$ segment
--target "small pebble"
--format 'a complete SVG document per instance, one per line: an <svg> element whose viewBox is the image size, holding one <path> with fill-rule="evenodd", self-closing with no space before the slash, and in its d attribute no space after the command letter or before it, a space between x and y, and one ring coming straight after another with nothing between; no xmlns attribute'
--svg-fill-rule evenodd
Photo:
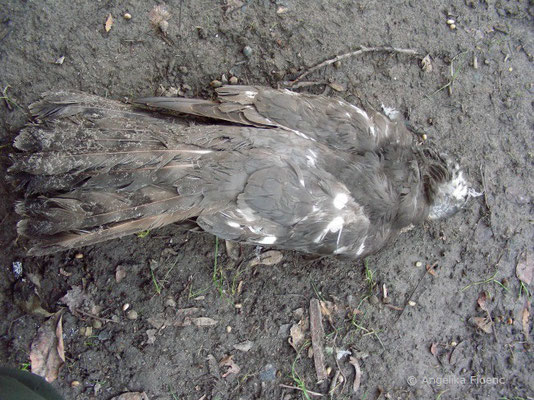
<svg viewBox="0 0 534 400"><path fill-rule="evenodd" d="M127 309L131 306L130 305L129 303L125 303L122 307L123 312L124 311L129 310Z"/></svg>
<svg viewBox="0 0 534 400"><path fill-rule="evenodd" d="M85 256L81 253L78 253L74 255L75 259L81 259Z"/></svg>
<svg viewBox="0 0 534 400"><path fill-rule="evenodd" d="M509 72L511 72L513 71L513 67L509 67L508 71L509 69Z"/></svg>
<svg viewBox="0 0 534 400"><path fill-rule="evenodd" d="M413 307L414 305L415 307L417 303L414 301L409 301L408 304Z"/></svg>
<svg viewBox="0 0 534 400"><path fill-rule="evenodd" d="M249 46L245 46L243 49L243 53L245 57L249 58L252 54L252 52L253 52L251 47Z"/></svg>
<svg viewBox="0 0 534 400"><path fill-rule="evenodd" d="M87 337L92 336L92 327L88 326L89 327L82 328L81 333L85 336Z"/></svg>
<svg viewBox="0 0 534 400"><path fill-rule="evenodd" d="M335 68L339 69L341 66L341 61L337 60L339 61L335 61L333 65L334 65Z"/></svg>
<svg viewBox="0 0 534 400"><path fill-rule="evenodd" d="M129 310L126 315L128 319L133 320L137 319L138 317L138 313L134 310Z"/></svg>
<svg viewBox="0 0 534 400"><path fill-rule="evenodd" d="M98 329L102 328L102 324L103 325L101 321L97 319L93 319L92 323L92 327L96 329Z"/></svg>
<svg viewBox="0 0 534 400"><path fill-rule="evenodd" d="M332 371L332 369L330 366L326 368L327 377L328 375L329 377Z"/></svg>
<svg viewBox="0 0 534 400"><path fill-rule="evenodd" d="M223 84L227 84L228 83L228 79L226 75L227 74L223 74L221 77L221 81Z"/></svg>
<svg viewBox="0 0 534 400"><path fill-rule="evenodd" d="M231 78L230 76L229 83L232 85L236 85L238 82L238 78L234 76L232 76Z"/></svg>
<svg viewBox="0 0 534 400"><path fill-rule="evenodd" d="M192 87L191 86L187 84L183 84L182 87L183 90L186 91L191 91L192 89Z"/></svg>
<svg viewBox="0 0 534 400"><path fill-rule="evenodd" d="M222 86L222 82L218 80L213 80L212 82L211 80L210 86L214 88L218 88Z"/></svg>
<svg viewBox="0 0 534 400"><path fill-rule="evenodd" d="M371 304L373 305L377 305L379 302L378 297L375 295L373 295L368 299Z"/></svg>
<svg viewBox="0 0 534 400"><path fill-rule="evenodd" d="M508 325L512 325L514 321L513 320L511 317L508 317L506 321L506 322Z"/></svg>
<svg viewBox="0 0 534 400"><path fill-rule="evenodd" d="M232 327L231 326L227 326L226 328L226 332L229 333L231 333L232 329Z"/></svg>
<svg viewBox="0 0 534 400"><path fill-rule="evenodd" d="M423 263L421 261L417 261L415 264L416 268L417 266L418 268L423 266Z"/></svg>
<svg viewBox="0 0 534 400"><path fill-rule="evenodd" d="M182 74L187 74L188 72L188 68L185 66L181 66L180 65L179 70Z"/></svg>
<svg viewBox="0 0 534 400"><path fill-rule="evenodd" d="M449 19L446 21L448 25L452 25L455 24L455 20L453 19Z"/></svg>
<svg viewBox="0 0 534 400"><path fill-rule="evenodd" d="M123 13L123 18L126 20L130 20L132 19L132 15L129 13L125 13L124 15Z"/></svg>
<svg viewBox="0 0 534 400"><path fill-rule="evenodd" d="M165 306L173 308L176 307L176 303L174 299L171 297L167 297L164 304L165 304Z"/></svg>
<svg viewBox="0 0 534 400"><path fill-rule="evenodd" d="M392 303L391 302L391 301L390 297L384 297L383 299L383 303L386 304Z"/></svg>
<svg viewBox="0 0 534 400"><path fill-rule="evenodd" d="M452 341L451 344L452 347L456 347L457 346L457 342L456 341Z"/></svg>
<svg viewBox="0 0 534 400"><path fill-rule="evenodd" d="M236 303L235 306L236 309L241 309L242 308L242 304L238 303Z"/></svg>
<svg viewBox="0 0 534 400"><path fill-rule="evenodd" d="M71 382L71 387L74 387L72 388L80 386L80 382L76 380L75 380Z"/></svg>
<svg viewBox="0 0 534 400"><path fill-rule="evenodd" d="M455 30L456 29L456 25L454 24L453 24L449 25L449 26L451 30Z"/></svg>

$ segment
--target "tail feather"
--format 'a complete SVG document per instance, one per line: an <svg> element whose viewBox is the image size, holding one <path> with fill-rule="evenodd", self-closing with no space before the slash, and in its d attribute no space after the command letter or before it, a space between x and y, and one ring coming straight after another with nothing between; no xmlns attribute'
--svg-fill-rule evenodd
<svg viewBox="0 0 534 400"><path fill-rule="evenodd" d="M16 205L16 210L23 218L18 225L18 233L33 239L34 245L29 253L39 255L100 242L194 217L218 208L221 195L207 200L197 185L200 180L199 163L217 155L217 151L208 146L219 146L224 135L215 128L211 130L190 129L182 123L156 118L145 112L139 112L124 104L80 93L58 92L46 94L44 99L32 105L30 110L41 123L28 125L15 139L15 147L22 151L12 156L13 163L9 170L11 175L25 190L25 200Z"/></svg>
<svg viewBox="0 0 534 400"><path fill-rule="evenodd" d="M122 222L105 227L99 227L89 231L67 232L63 232L56 235L50 236L42 240L32 247L28 252L29 255L39 256L83 246L91 245L143 231L155 229L175 222L181 221L187 218L180 212L169 214L155 215L135 220ZM25 235L25 231L28 220L19 221L18 230L21 235Z"/></svg>

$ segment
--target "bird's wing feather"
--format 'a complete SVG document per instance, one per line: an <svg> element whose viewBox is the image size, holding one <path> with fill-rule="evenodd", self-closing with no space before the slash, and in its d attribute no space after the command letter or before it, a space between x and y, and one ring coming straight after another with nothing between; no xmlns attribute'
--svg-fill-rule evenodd
<svg viewBox="0 0 534 400"><path fill-rule="evenodd" d="M158 97L138 99L137 103L156 108L233 122L246 125L283 128L310 140L317 141L337 149L350 150L355 152L372 151L382 146L387 142L394 142L402 145L410 144L413 138L401 119L391 120L382 114L371 109L365 110L344 101L345 100L296 93L288 90L236 85L217 88L218 101L177 98L164 98Z"/></svg>

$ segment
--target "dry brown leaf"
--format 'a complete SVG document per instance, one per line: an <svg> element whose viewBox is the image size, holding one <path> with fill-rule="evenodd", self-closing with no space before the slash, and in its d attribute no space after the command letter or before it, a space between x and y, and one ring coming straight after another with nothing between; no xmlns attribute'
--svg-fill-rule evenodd
<svg viewBox="0 0 534 400"><path fill-rule="evenodd" d="M530 302L526 301L525 305L522 311L522 318L521 316L523 334L524 334L526 340L528 341L529 337L529 328L530 308Z"/></svg>
<svg viewBox="0 0 534 400"><path fill-rule="evenodd" d="M534 276L534 258L531 252L525 252L521 254L520 259L516 267L516 277L529 286L532 281Z"/></svg>
<svg viewBox="0 0 534 400"><path fill-rule="evenodd" d="M90 297L82 290L81 286L74 286L59 300L63 303L68 307L71 313L75 314L77 309L85 308L90 309L94 307L94 304Z"/></svg>
<svg viewBox="0 0 534 400"><path fill-rule="evenodd" d="M224 357L223 358L219 363L219 367L229 367L228 370L221 376L224 378L231 374L238 374L241 370L239 366L233 361L233 355L228 355Z"/></svg>
<svg viewBox="0 0 534 400"><path fill-rule="evenodd" d="M430 347L430 351L432 355L437 356L438 350L438 344L436 343L432 343Z"/></svg>
<svg viewBox="0 0 534 400"><path fill-rule="evenodd" d="M486 301L487 299L487 293L484 291L480 293L478 299L477 298L477 303L481 309L487 312L489 312Z"/></svg>
<svg viewBox="0 0 534 400"><path fill-rule="evenodd" d="M213 326L217 324L219 322L209 317L199 317L197 318L191 318L191 322L196 326Z"/></svg>
<svg viewBox="0 0 534 400"><path fill-rule="evenodd" d="M123 265L119 265L116 267L115 276L116 282L119 283L125 278L127 274L126 269Z"/></svg>
<svg viewBox="0 0 534 400"><path fill-rule="evenodd" d="M270 266L275 265L281 262L283 258L283 254L279 251L273 250L264 252L257 257L250 261L249 266L264 265Z"/></svg>
<svg viewBox="0 0 534 400"><path fill-rule="evenodd" d="M112 398L111 400L149 400L149 399L145 392L128 392Z"/></svg>
<svg viewBox="0 0 534 400"><path fill-rule="evenodd" d="M492 333L492 331L493 321L488 317L474 317L474 322L477 327L486 333Z"/></svg>
<svg viewBox="0 0 534 400"><path fill-rule="evenodd" d="M332 89L338 92L344 92L346 90L344 86L338 83L334 82L328 84Z"/></svg>
<svg viewBox="0 0 534 400"><path fill-rule="evenodd" d="M244 352L248 352L253 346L253 342L249 340L246 340L246 341L239 343L238 343L233 346L234 348L235 349Z"/></svg>
<svg viewBox="0 0 534 400"><path fill-rule="evenodd" d="M421 61L421 67L424 72L431 72L432 70L432 63L431 58L429 54L427 54Z"/></svg>
<svg viewBox="0 0 534 400"><path fill-rule="evenodd" d="M353 393L357 392L360 386L361 382L361 375L362 375L360 366L358 361L357 358L351 356L349 359L349 363L354 367L355 371L355 375L353 385Z"/></svg>
<svg viewBox="0 0 534 400"><path fill-rule="evenodd" d="M154 344L156 340L156 337L157 329L147 329L146 332L148 338L147 340L147 344Z"/></svg>
<svg viewBox="0 0 534 400"><path fill-rule="evenodd" d="M30 355L31 367L32 372L43 377L50 383L58 378L59 371L65 360L64 351L64 345L62 335L62 315L59 313L50 318L42 324L38 331L36 336L31 345Z"/></svg>
<svg viewBox="0 0 534 400"><path fill-rule="evenodd" d="M300 350L300 345L303 343L304 339L304 334L302 320L297 323L298 324L293 324L291 328L290 329L290 337L288 338L288 342L297 352L297 354Z"/></svg>
<svg viewBox="0 0 534 400"><path fill-rule="evenodd" d="M314 355L314 363L318 382L325 380L328 376L325 366L323 348L324 329L322 323L322 316L321 309L323 308L321 302L317 299L311 299L310 302L309 312L310 316L310 326L312 342L312 346ZM324 306L325 310L326 306Z"/></svg>
<svg viewBox="0 0 534 400"><path fill-rule="evenodd" d="M111 30L112 26L114 21L113 20L112 14L110 13L107 18L105 24L105 31L108 32Z"/></svg>
<svg viewBox="0 0 534 400"><path fill-rule="evenodd" d="M54 315L54 313L51 313L44 309L42 306L40 297L36 293L31 293L28 299L19 302L19 306L25 311L32 314L47 317Z"/></svg>
<svg viewBox="0 0 534 400"><path fill-rule="evenodd" d="M167 9L166 5L162 4L154 7L149 14L149 18L154 27L160 29L162 33L166 33L168 29L168 24L169 26L168 20L171 16L170 12Z"/></svg>

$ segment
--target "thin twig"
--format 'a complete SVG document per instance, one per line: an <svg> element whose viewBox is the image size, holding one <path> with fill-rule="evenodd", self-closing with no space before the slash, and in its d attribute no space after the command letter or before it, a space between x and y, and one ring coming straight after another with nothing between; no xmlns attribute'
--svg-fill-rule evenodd
<svg viewBox="0 0 534 400"><path fill-rule="evenodd" d="M282 384L279 385L279 386L284 388L301 391L305 392L313 396L323 397L324 395L320 393L311 391L311 390L299 388L299 387Z"/></svg>
<svg viewBox="0 0 534 400"><path fill-rule="evenodd" d="M360 46L360 49L355 51L349 52L324 61L312 67L301 74L294 80L290 82L290 86L294 86L298 82L306 76L315 71L326 66L333 64L338 61L365 53L372 52L388 52L404 54L415 56L421 56L416 50L410 49L403 49L392 47L387 46L381 47L369 47Z"/></svg>
<svg viewBox="0 0 534 400"><path fill-rule="evenodd" d="M79 313L85 316L95 319L105 322L120 323L119 321L115 321L111 319L100 317L97 316L93 314L85 312L79 309L75 309L76 313Z"/></svg>

